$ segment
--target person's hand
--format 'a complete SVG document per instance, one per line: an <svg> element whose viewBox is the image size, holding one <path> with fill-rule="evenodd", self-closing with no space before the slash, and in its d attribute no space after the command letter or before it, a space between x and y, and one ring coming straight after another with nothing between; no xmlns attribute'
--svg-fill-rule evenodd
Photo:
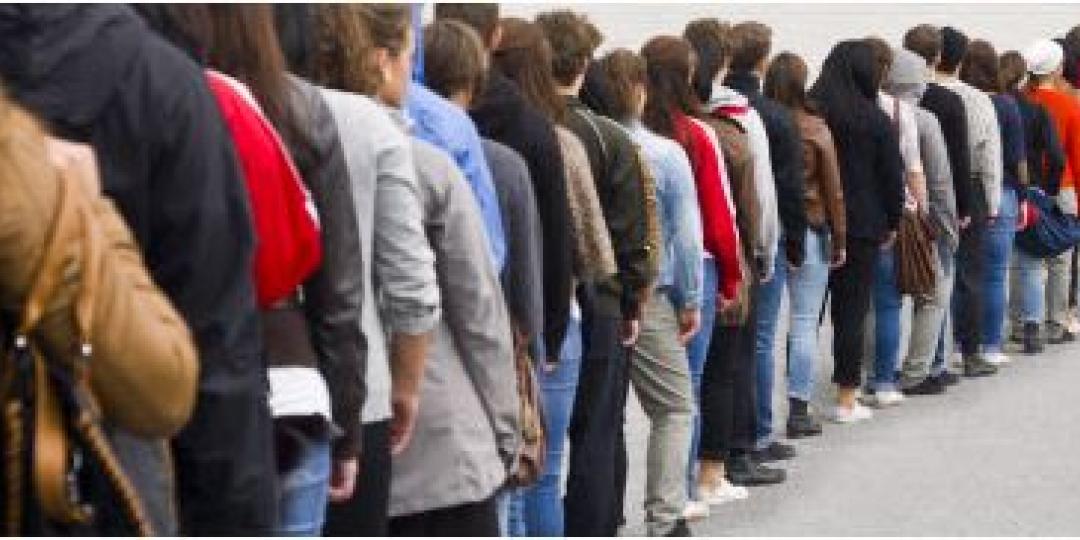
<svg viewBox="0 0 1080 540"><path fill-rule="evenodd" d="M897 239L897 231L891 229L885 236L880 246L881 251L886 251L892 248L895 243Z"/></svg>
<svg viewBox="0 0 1080 540"><path fill-rule="evenodd" d="M390 425L389 441L392 455L399 455L406 449L411 441L418 413L419 401L419 395L399 395L392 396L392 417Z"/></svg>
<svg viewBox="0 0 1080 540"><path fill-rule="evenodd" d="M680 345L685 346L696 335L700 328L701 324L701 317L700 310L696 308L682 310L679 314L678 319L679 330L678 339Z"/></svg>
<svg viewBox="0 0 1080 540"><path fill-rule="evenodd" d="M624 319L620 325L620 338L622 345L628 347L634 345L637 341L640 334L640 321L637 319Z"/></svg>
<svg viewBox="0 0 1080 540"><path fill-rule="evenodd" d="M994 224L998 218L998 216L996 215L991 215L987 217L987 225L989 226Z"/></svg>
<svg viewBox="0 0 1080 540"><path fill-rule="evenodd" d="M833 251L831 260L829 265L831 269L835 269L843 266L846 262L846 249L838 249Z"/></svg>
<svg viewBox="0 0 1080 540"><path fill-rule="evenodd" d="M718 292L716 300L716 307L717 313L723 313L729 310L736 305L736 298L728 299Z"/></svg>
<svg viewBox="0 0 1080 540"><path fill-rule="evenodd" d="M82 143L77 143L53 137L46 137L46 152L49 160L53 166L68 173L79 180L80 187L84 188L86 195L96 196L101 194L101 187L95 153L89 145Z"/></svg>
<svg viewBox="0 0 1080 540"><path fill-rule="evenodd" d="M969 216L963 216L959 221L959 226L961 230L963 230L969 227L971 223L971 217Z"/></svg>
<svg viewBox="0 0 1080 540"><path fill-rule="evenodd" d="M357 458L342 460L334 460L332 467L329 488L329 502L339 503L351 499L355 490L356 480L359 470L359 462Z"/></svg>

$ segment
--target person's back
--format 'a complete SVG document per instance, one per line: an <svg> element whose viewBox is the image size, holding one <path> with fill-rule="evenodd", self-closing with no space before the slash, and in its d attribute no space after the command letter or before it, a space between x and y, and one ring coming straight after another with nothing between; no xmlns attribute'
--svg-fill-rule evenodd
<svg viewBox="0 0 1080 540"><path fill-rule="evenodd" d="M1028 99L1026 95L1018 92L1014 94L1023 118L1027 146L1029 185L1040 188L1049 195L1057 196L1065 163L1065 156L1052 118L1045 107Z"/></svg>
<svg viewBox="0 0 1080 540"><path fill-rule="evenodd" d="M1045 107L1053 121L1065 155L1065 165L1060 184L1061 189L1075 189L1077 182L1077 174L1080 170L1080 102L1073 97L1056 89L1041 87L1029 89L1027 96L1032 102Z"/></svg>
<svg viewBox="0 0 1080 540"><path fill-rule="evenodd" d="M410 516L447 508L475 506L484 523L458 523L462 530L497 535L494 493L504 484L521 437L517 425L518 401L511 335L505 304L494 268L484 262L485 241L479 210L465 182L449 157L429 144L413 138L412 147L421 193L425 227L435 258L444 310L430 349L421 392L421 403L412 442L395 460L392 469L390 509L392 535L430 535L438 532L422 519L410 520Z"/></svg>
<svg viewBox="0 0 1080 540"><path fill-rule="evenodd" d="M176 50L148 32L132 11L121 6L11 6L0 10L0 71L12 96L49 121L65 137L89 142L97 151L105 192L116 202L140 245L152 274L178 308L194 332L201 354L200 393L195 416L173 443L181 534L270 534L276 521L271 431L250 261L254 243L243 182L228 136L198 67Z"/></svg>
<svg viewBox="0 0 1080 540"><path fill-rule="evenodd" d="M970 154L968 139L967 116L963 100L954 92L939 84L930 82L918 105L935 115L943 135L947 150L958 215L961 220L965 220L971 216L974 194L972 186Z"/></svg>

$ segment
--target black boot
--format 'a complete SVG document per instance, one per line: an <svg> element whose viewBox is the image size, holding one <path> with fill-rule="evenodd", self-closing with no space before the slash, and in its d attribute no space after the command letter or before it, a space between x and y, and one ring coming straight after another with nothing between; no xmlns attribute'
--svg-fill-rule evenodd
<svg viewBox="0 0 1080 540"><path fill-rule="evenodd" d="M731 455L726 464L726 473L729 480L735 485L752 486L772 485L784 482L786 478L786 472L782 469L774 469L758 463L752 460L749 452L738 452Z"/></svg>
<svg viewBox="0 0 1080 540"><path fill-rule="evenodd" d="M808 403L796 398L789 398L789 415L787 423L787 437L792 439L820 435L822 432L822 424L810 415Z"/></svg>
<svg viewBox="0 0 1080 540"><path fill-rule="evenodd" d="M1044 351L1044 346L1040 334L1039 324L1036 322L1025 322L1023 328L1023 353L1028 355L1039 354Z"/></svg>

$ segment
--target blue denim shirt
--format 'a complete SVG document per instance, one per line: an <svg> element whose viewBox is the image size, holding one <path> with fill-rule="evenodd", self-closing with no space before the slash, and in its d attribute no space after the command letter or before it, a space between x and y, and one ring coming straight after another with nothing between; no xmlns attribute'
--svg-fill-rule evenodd
<svg viewBox="0 0 1080 540"><path fill-rule="evenodd" d="M650 131L637 120L624 123L634 141L639 145L655 179L663 241L658 287L670 287L671 300L677 309L690 309L700 307L703 285L703 263L704 253L702 225L693 174L689 160L683 148L674 141Z"/></svg>
<svg viewBox="0 0 1080 540"><path fill-rule="evenodd" d="M505 238L498 200L491 173L484 156L481 139L474 124L466 112L419 83L409 85L405 108L411 122L413 135L447 152L462 171L476 198L488 238L491 252L496 268L501 272L505 264L506 252Z"/></svg>

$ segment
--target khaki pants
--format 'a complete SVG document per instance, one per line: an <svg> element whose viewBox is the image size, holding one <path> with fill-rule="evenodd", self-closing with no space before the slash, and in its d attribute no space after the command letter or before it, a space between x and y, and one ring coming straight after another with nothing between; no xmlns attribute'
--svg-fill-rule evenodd
<svg viewBox="0 0 1080 540"><path fill-rule="evenodd" d="M686 351L678 342L678 327L675 311L664 289L659 289L645 308L640 337L634 348L630 368L630 379L636 394L651 423L646 464L645 510L649 536L667 535L681 516L687 500L686 478L692 434L692 419L694 400Z"/></svg>
<svg viewBox="0 0 1080 540"><path fill-rule="evenodd" d="M1047 320L1063 326L1067 324L1071 264L1073 248L1047 261L1048 275L1046 287ZM1061 190L1057 198L1058 205L1064 213L1077 216L1077 203L1076 192L1072 187Z"/></svg>

